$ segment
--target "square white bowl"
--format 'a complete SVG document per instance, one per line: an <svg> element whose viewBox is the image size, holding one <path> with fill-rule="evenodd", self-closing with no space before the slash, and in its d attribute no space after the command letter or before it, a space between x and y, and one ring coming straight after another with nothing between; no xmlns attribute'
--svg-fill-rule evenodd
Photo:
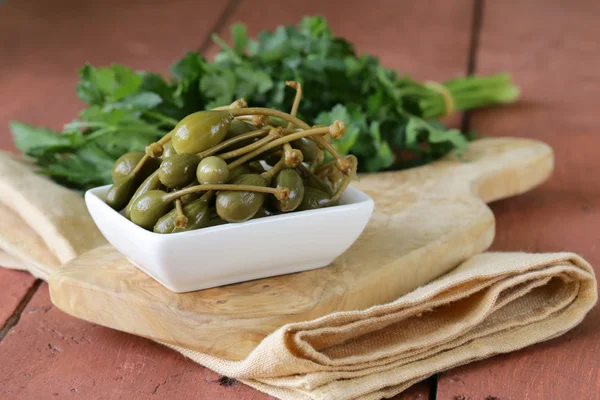
<svg viewBox="0 0 600 400"><path fill-rule="evenodd" d="M360 235L371 217L374 206L373 200L363 192L349 185L340 200L340 205L320 209L295 212L256 219L241 223L233 223L173 234L159 234L145 230L128 220L125 216L109 207L104 200L110 185L90 189L85 194L85 200L89 211L99 229L108 241L132 263L171 291L181 293L245 281L325 267L349 248Z"/></svg>

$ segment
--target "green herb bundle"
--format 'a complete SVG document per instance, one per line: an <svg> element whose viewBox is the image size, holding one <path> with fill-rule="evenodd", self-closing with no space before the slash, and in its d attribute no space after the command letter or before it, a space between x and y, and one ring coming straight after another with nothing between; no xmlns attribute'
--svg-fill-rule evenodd
<svg viewBox="0 0 600 400"><path fill-rule="evenodd" d="M323 17L314 16L303 18L297 26L280 26L273 32L261 32L255 40L248 38L245 27L239 23L232 27L233 44L229 45L215 35L214 40L222 48L211 63L198 53L190 52L171 66L172 77L166 79L154 72L134 71L117 63L107 67L84 66L79 72L80 80L77 86L77 94L88 106L60 132L16 122L10 123L16 147L39 164L40 171L63 185L82 190L111 182L111 168L117 158L125 152L141 150L173 128L180 119L193 112L231 103L234 99L243 98L255 106L289 110L295 93L284 85L286 80L300 81L306 94L297 115L311 124L328 125L337 120L345 121L347 127L345 137L332 143L339 153L357 155L361 172L370 172L411 167L429 162L455 149L462 150L468 146L468 136L455 129L447 129L437 120L448 113L515 101L520 92L505 74L482 77L462 77L438 84L418 82L380 65L377 58L369 55L358 56L349 42L334 36Z"/></svg>

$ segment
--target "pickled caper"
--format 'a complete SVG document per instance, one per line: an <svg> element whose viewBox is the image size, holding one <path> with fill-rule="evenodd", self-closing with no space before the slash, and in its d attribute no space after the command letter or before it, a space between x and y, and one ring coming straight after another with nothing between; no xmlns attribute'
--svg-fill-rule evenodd
<svg viewBox="0 0 600 400"><path fill-rule="evenodd" d="M230 181L241 175L247 174L251 174L253 172L252 171L248 166L244 165L240 165L240 166L234 168L230 170L229 179Z"/></svg>
<svg viewBox="0 0 600 400"><path fill-rule="evenodd" d="M196 169L200 160L198 156L194 154L184 154L176 154L164 159L160 165L159 170L159 177L161 182L168 188L181 187L185 186L192 182L196 175Z"/></svg>
<svg viewBox="0 0 600 400"><path fill-rule="evenodd" d="M267 202L265 202L254 216L253 218L256 219L275 215L277 214L276 210L272 210L267 204Z"/></svg>
<svg viewBox="0 0 600 400"><path fill-rule="evenodd" d="M250 169L254 172L257 173L261 173L265 172L265 169L261 162L257 160L253 161L251 161L247 164Z"/></svg>
<svg viewBox="0 0 600 400"><path fill-rule="evenodd" d="M288 197L286 199L280 200L273 198L273 203L276 209L283 212L287 212L292 211L298 208L304 196L304 184L302 178L296 170L287 168L280 171L275 178L273 187L279 187L288 188L290 192Z"/></svg>
<svg viewBox="0 0 600 400"><path fill-rule="evenodd" d="M226 162L220 158L213 155L202 160L198 165L196 173L197 180L201 184L214 184L225 183L229 180L230 172Z"/></svg>
<svg viewBox="0 0 600 400"><path fill-rule="evenodd" d="M151 190L158 190L164 187L163 186L158 175L159 171L157 170L147 177L137 189L129 201L126 207L125 212L127 218L130 218L130 214L133 203L138 197L147 192Z"/></svg>
<svg viewBox="0 0 600 400"><path fill-rule="evenodd" d="M308 210L317 209L325 207L332 205L331 202L330 196L325 192L313 187L308 186L304 188L304 195L300 204L297 210Z"/></svg>
<svg viewBox="0 0 600 400"><path fill-rule="evenodd" d="M300 165L299 170L301 172L304 179L304 183L305 187L311 187L319 190L326 193L329 196L333 195L332 188L324 181L320 178L304 167Z"/></svg>
<svg viewBox="0 0 600 400"><path fill-rule="evenodd" d="M166 192L159 190L150 190L137 198L133 203L130 213L130 218L132 222L141 227L150 230L152 230L157 221L168 212L172 205L170 201L166 198L167 194Z"/></svg>
<svg viewBox="0 0 600 400"><path fill-rule="evenodd" d="M159 219L154 226L153 230L157 233L171 233L187 231L201 228L207 225L209 217L208 203L203 199L197 199L183 207L183 214L188 218L188 222L185 228L175 228L175 221L177 217L177 210L173 209Z"/></svg>
<svg viewBox="0 0 600 400"><path fill-rule="evenodd" d="M318 161L322 161L323 157L323 152L314 141L307 138L300 138L302 139L295 140L290 143L292 147L301 151L304 157L304 161L309 162Z"/></svg>
<svg viewBox="0 0 600 400"><path fill-rule="evenodd" d="M202 111L191 114L182 119L174 128L171 140L175 151L179 154L185 153L190 154L195 154L214 146L223 140L229 129L233 118L228 111L221 111L211 110L209 111Z"/></svg>
<svg viewBox="0 0 600 400"><path fill-rule="evenodd" d="M176 154L176 152L171 141L169 141L163 145L163 152L161 156L162 159L164 159L172 155Z"/></svg>
<svg viewBox="0 0 600 400"><path fill-rule="evenodd" d="M253 131L256 129L251 125L243 121L237 119L233 119L227 132L225 138L229 139L239 135Z"/></svg>
<svg viewBox="0 0 600 400"><path fill-rule="evenodd" d="M134 179L132 176L128 176L117 183L113 184L109 189L106 195L106 202L109 206L115 210L119 211L123 209L128 203L135 191Z"/></svg>
<svg viewBox="0 0 600 400"><path fill-rule="evenodd" d="M181 200L183 205L184 205L188 204L197 199L200 197L201 193L197 192L195 193L191 193L183 196L179 199ZM198 185L200 183L195 180L193 182L188 185L184 187L184 189L190 187Z"/></svg>
<svg viewBox="0 0 600 400"><path fill-rule="evenodd" d="M224 220L230 222L242 222L251 219L259 210L263 204L266 196L265 193L242 191L221 191L217 194L216 205L217 214ZM239 185L267 186L267 180L258 174L245 174L234 179L231 183Z"/></svg>
<svg viewBox="0 0 600 400"><path fill-rule="evenodd" d="M124 154L120 157L116 161L111 172L112 179L114 183L118 183L126 177L132 172L143 157L145 153L143 152L130 152ZM134 184L142 181L157 169L160 163L158 160L150 158L144 164L140 171L136 175L134 182Z"/></svg>
<svg viewBox="0 0 600 400"><path fill-rule="evenodd" d="M213 218L208 221L206 225L206 227L210 227L215 226L227 224L228 222L222 219L217 217L218 218Z"/></svg>

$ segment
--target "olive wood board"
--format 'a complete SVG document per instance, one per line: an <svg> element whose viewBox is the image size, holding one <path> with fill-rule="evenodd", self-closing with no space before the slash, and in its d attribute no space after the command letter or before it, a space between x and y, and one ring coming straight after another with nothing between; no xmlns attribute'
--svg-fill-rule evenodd
<svg viewBox="0 0 600 400"><path fill-rule="evenodd" d="M286 323L309 320L337 311L362 309L391 301L445 273L467 258L488 248L495 236L495 219L486 203L522 193L545 181L553 170L553 150L547 145L537 141L513 138L497 138L474 141L460 160L455 154L428 165L403 171L363 175L355 185L374 199L375 209L370 221L358 240L328 267L181 294L171 292L132 265L109 244L84 254L60 268L49 280L52 302L63 311L82 319L130 333L200 351L215 356L233 360L243 359L269 334ZM210 268L210 260L198 260L198 268Z"/></svg>

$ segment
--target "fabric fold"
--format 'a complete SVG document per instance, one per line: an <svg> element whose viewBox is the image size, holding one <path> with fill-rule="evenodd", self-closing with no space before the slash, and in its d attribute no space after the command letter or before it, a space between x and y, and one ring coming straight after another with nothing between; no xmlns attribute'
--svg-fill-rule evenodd
<svg viewBox="0 0 600 400"><path fill-rule="evenodd" d="M369 399L384 395L395 395L413 383L441 371L492 355L516 350L532 344L553 338L576 326L597 301L597 289L593 269L584 259L572 253L542 254L510 253L485 253L472 257L448 274L390 303L361 311L334 313L315 320L283 326L263 341L247 359L235 362L223 360L186 349L170 346L195 361L228 376L238 378L248 384L275 396L288 399Z"/></svg>

